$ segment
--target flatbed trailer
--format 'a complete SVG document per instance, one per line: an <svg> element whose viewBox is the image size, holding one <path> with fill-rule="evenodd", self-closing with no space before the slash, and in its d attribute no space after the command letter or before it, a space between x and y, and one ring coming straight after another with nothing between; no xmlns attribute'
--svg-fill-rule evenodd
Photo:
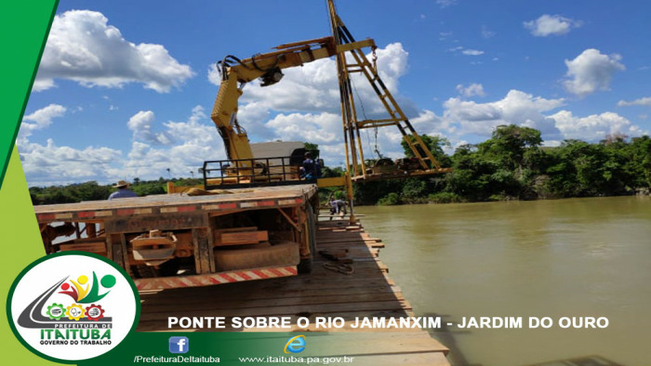
<svg viewBox="0 0 651 366"><path fill-rule="evenodd" d="M318 203L317 186L313 183L296 185L224 190L208 195L191 196L181 193L111 200L35 206L35 211L41 232L45 249L48 254L64 251L85 251L106 257L117 263L131 275L139 289L143 290L201 286L291 276L310 271L314 254Z"/></svg>

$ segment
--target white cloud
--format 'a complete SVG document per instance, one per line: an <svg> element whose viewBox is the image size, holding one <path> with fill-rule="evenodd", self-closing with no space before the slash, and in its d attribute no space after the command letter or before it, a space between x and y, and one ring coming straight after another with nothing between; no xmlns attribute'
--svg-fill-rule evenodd
<svg viewBox="0 0 651 366"><path fill-rule="evenodd" d="M305 141L320 144L326 144L339 141L342 134L342 123L339 115L326 112L318 114L307 114L293 113L288 115L280 114L266 123L265 126L274 132L277 138L287 141Z"/></svg>
<svg viewBox="0 0 651 366"><path fill-rule="evenodd" d="M45 145L29 141L29 135L18 140L18 148L29 186L40 185L47 186L96 180L102 183L109 183L121 179L131 180L136 177L143 179L155 179L166 175L169 168L172 176L190 176L190 171L197 173L204 160L216 160L225 158L223 144L212 122L207 119L202 107L198 106L193 109L187 121L179 122L170 121L163 124L164 130L160 133L169 136L174 136L174 140L165 145L157 144L136 136L128 153L109 147L90 146L78 148L67 146L59 146L50 138ZM125 126L135 131L145 131L153 125L154 113L150 111L137 112Z"/></svg>
<svg viewBox="0 0 651 366"><path fill-rule="evenodd" d="M482 97L486 95L482 84L473 83L466 87L463 86L465 85L460 84L456 86L456 90L462 95L466 97L478 96Z"/></svg>
<svg viewBox="0 0 651 366"><path fill-rule="evenodd" d="M219 70L216 64L215 65L214 63L210 65L208 69L208 74L207 72L209 82L215 85L220 85L222 78Z"/></svg>
<svg viewBox="0 0 651 366"><path fill-rule="evenodd" d="M579 139L589 141L596 141L605 138L607 134L622 133L629 136L638 136L644 133L639 127L631 124L631 122L624 117L616 113L610 112L606 112L585 117L575 117L571 111L562 110L549 117L556 120L556 125L562 133L565 139Z"/></svg>
<svg viewBox="0 0 651 366"><path fill-rule="evenodd" d="M122 87L125 83L136 82L142 83L144 87L162 93L170 91L172 87L177 87L194 75L189 66L181 64L169 54L168 50L162 45L145 43L135 44L125 39L118 28L108 24L108 20L102 13L86 10L73 10L55 16L34 85L34 91L40 91L54 87L56 78L73 80L84 86Z"/></svg>
<svg viewBox="0 0 651 366"><path fill-rule="evenodd" d="M127 124L128 128L133 131L136 132L151 128L151 123L155 118L155 114L151 111L140 111L135 115L131 117Z"/></svg>
<svg viewBox="0 0 651 366"><path fill-rule="evenodd" d="M496 126L507 124L514 124L538 129L547 136L557 136L559 132L554 125L554 121L542 113L558 108L564 104L564 99L547 99L529 94L516 90L511 90L504 98L495 102L483 103L478 103L471 101L464 101L458 98L450 98L444 104L445 109L443 118L459 126L457 131L461 134L475 134L488 137Z"/></svg>
<svg viewBox="0 0 651 366"><path fill-rule="evenodd" d="M422 110L417 117L410 120L412 124L419 134L424 134L442 136L457 133L457 127L451 119L445 119L437 115L433 112L429 110Z"/></svg>
<svg viewBox="0 0 651 366"><path fill-rule="evenodd" d="M67 110L66 108L60 105L56 104L51 104L30 114L23 117L23 122L20 128L30 131L41 129L45 128L51 125L52 119L63 116ZM36 122L34 123L27 123L26 121Z"/></svg>
<svg viewBox="0 0 651 366"><path fill-rule="evenodd" d="M625 66L619 62L623 58L617 54L608 55L602 54L598 49L587 49L573 60L565 60L565 63L568 68L566 75L567 79L563 83L567 91L578 96L583 96L594 93L598 90L609 90L613 75L617 71L621 71L625 70Z"/></svg>
<svg viewBox="0 0 651 366"><path fill-rule="evenodd" d="M439 32L439 39L440 41L444 41L450 38L453 34L453 32L449 31L451 32Z"/></svg>
<svg viewBox="0 0 651 366"><path fill-rule="evenodd" d="M478 56L484 54L484 51L477 50L471 49L464 49L464 50L460 52L465 55L472 56Z"/></svg>
<svg viewBox="0 0 651 366"><path fill-rule="evenodd" d="M164 132L154 133L152 130L152 123L155 119L155 114L151 111L140 111L131 117L127 123L128 128L133 131L133 140L141 140L149 143L167 145L172 143L175 135Z"/></svg>
<svg viewBox="0 0 651 366"><path fill-rule="evenodd" d="M25 175L30 186L37 185L59 185L92 180L106 180L108 172L112 171L117 172L113 164L121 159L121 151L105 147L94 147L90 146L83 149L76 149L66 146L57 146L52 139L48 139L45 145L30 142L26 140L20 141L18 147Z"/></svg>
<svg viewBox="0 0 651 366"><path fill-rule="evenodd" d="M458 4L458 0L436 0L436 4L438 4L441 8L445 8L453 5L457 5Z"/></svg>
<svg viewBox="0 0 651 366"><path fill-rule="evenodd" d="M651 97L644 97L636 100L630 101L628 101L620 100L617 105L621 107L622 106L651 106Z"/></svg>
<svg viewBox="0 0 651 366"><path fill-rule="evenodd" d="M487 39L491 38L496 35L496 32L490 30L487 26L483 25L481 29L481 34L483 38Z"/></svg>
<svg viewBox="0 0 651 366"><path fill-rule="evenodd" d="M578 21L558 15L551 15L545 14L535 20L528 21L523 23L525 28L531 31L531 34L538 37L544 37L552 35L563 35L568 33L573 28L577 28L582 26L582 22Z"/></svg>
<svg viewBox="0 0 651 366"><path fill-rule="evenodd" d="M455 53L460 51L462 55L471 56L479 56L484 54L485 52L480 50L470 49L465 49L465 47L461 46L456 46L458 47L451 48L446 51L449 52Z"/></svg>
<svg viewBox="0 0 651 366"><path fill-rule="evenodd" d="M450 98L444 104L445 109L439 125L439 131L445 131L453 134L457 139L461 139L468 134L474 134L487 138L497 126L512 124L534 128L540 130L543 138L546 142L546 146L557 146L559 142L565 139L579 139L592 142L602 140L607 134L621 133L631 136L638 136L647 133L624 117L614 112L606 112L585 117L573 115L572 111L562 110L549 114L555 110L565 105L565 99L549 99L538 97L516 90L510 90L502 100L486 103L478 103L471 101L465 101L458 98Z"/></svg>
<svg viewBox="0 0 651 366"><path fill-rule="evenodd" d="M54 118L58 118L63 116L68 109L58 104L51 104L23 117L20 127L16 142L19 147L28 144L28 139L35 131L45 129L51 125Z"/></svg>
<svg viewBox="0 0 651 366"><path fill-rule="evenodd" d="M214 160L225 159L224 145L213 123L209 121L202 106L195 106L187 121L178 122L170 121L163 124L166 129L161 133L175 138L169 144L157 146L146 141L134 141L127 159L123 164L124 173L131 177L138 177L142 179L153 179L163 176L167 176L168 167L172 176L189 176L191 171L196 174L205 160Z"/></svg>

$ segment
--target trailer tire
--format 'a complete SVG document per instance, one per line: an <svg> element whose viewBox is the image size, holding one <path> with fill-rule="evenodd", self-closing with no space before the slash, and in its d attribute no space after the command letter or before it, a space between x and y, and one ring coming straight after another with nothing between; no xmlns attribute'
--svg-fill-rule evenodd
<svg viewBox="0 0 651 366"><path fill-rule="evenodd" d="M301 259L300 263L297 267L298 273L304 274L308 274L312 272L313 263L316 250L316 219L314 211L311 204L307 202L307 210L308 216L307 223L308 237L310 252L310 257Z"/></svg>
<svg viewBox="0 0 651 366"><path fill-rule="evenodd" d="M285 241L278 244L263 248L231 250L215 250L215 264L217 271L225 271L267 267L296 266L300 260L299 246L297 242Z"/></svg>

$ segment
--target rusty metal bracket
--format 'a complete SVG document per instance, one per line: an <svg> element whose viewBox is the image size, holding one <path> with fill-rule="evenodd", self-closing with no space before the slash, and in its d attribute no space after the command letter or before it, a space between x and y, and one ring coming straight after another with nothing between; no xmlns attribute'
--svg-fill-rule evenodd
<svg viewBox="0 0 651 366"><path fill-rule="evenodd" d="M277 208L278 211L284 216L288 223L290 223L298 232L302 232L302 229L298 223L294 222L292 218L282 209L281 208Z"/></svg>

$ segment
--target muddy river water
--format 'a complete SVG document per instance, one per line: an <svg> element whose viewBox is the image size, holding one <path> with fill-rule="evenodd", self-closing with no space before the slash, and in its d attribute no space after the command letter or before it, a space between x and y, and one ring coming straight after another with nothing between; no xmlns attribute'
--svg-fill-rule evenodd
<svg viewBox="0 0 651 366"><path fill-rule="evenodd" d="M595 355L623 365L651 365L651 199L647 197L614 197L521 202L509 202L379 207L358 207L355 212L365 214L361 222L372 236L382 238L386 245L380 257L390 269L390 275L402 289L417 315L441 315L445 328L434 330L433 335L451 349L450 361L455 365L516 366ZM491 323L481 327L468 323L488 316ZM551 318L551 326L544 328L533 319ZM515 327L505 328L512 320Z"/></svg>

